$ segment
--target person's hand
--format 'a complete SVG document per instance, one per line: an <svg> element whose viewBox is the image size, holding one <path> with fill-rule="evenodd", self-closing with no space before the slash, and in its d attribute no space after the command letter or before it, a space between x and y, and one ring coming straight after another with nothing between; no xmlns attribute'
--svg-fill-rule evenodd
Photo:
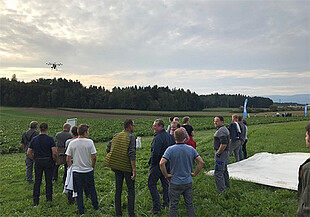
<svg viewBox="0 0 310 217"><path fill-rule="evenodd" d="M191 176L194 177L197 175L195 173L191 173Z"/></svg>
<svg viewBox="0 0 310 217"><path fill-rule="evenodd" d="M135 180L136 176L136 171L134 169L132 173L133 175L131 177L132 180Z"/></svg>
<svg viewBox="0 0 310 217"><path fill-rule="evenodd" d="M172 174L168 174L165 178L166 178L169 183L170 181L170 179L174 176Z"/></svg>

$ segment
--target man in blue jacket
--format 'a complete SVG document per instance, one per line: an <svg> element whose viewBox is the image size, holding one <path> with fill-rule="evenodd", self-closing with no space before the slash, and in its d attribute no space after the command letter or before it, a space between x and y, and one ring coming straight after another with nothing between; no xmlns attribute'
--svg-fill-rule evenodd
<svg viewBox="0 0 310 217"><path fill-rule="evenodd" d="M148 180L148 186L152 199L153 204L152 209L148 212L151 214L155 214L159 212L161 208L168 207L169 203L168 194L168 182L160 170L159 163L163 155L166 150L170 145L174 144L172 137L165 131L164 124L163 120L158 119L153 122L153 128L155 135L151 145L151 156L149 160L150 170ZM157 188L157 182L160 178L163 190L163 202L160 207L160 197ZM168 170L169 172L169 165L166 165Z"/></svg>

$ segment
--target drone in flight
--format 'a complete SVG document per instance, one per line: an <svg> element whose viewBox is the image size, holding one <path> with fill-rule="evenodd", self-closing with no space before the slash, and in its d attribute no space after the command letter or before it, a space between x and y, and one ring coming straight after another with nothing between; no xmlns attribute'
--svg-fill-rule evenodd
<svg viewBox="0 0 310 217"><path fill-rule="evenodd" d="M54 70L52 69L57 70L57 66L59 66L64 65L62 63L58 63L54 62L54 63L49 62L45 64L47 65L51 65L51 69Z"/></svg>

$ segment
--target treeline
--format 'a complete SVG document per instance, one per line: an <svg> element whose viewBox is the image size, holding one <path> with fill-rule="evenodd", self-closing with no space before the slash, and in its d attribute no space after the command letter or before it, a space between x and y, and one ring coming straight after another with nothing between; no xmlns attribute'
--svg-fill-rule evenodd
<svg viewBox="0 0 310 217"><path fill-rule="evenodd" d="M1 101L1 105L5 106L28 107L35 107L54 108L58 107L81 108L98 108L121 109L156 110L177 110L181 111L202 110L203 106L202 102L197 94L193 93L189 90L179 89L175 89L171 90L167 87L150 86L144 87L139 87L135 86L123 88L115 87L110 91L100 86L95 86L85 87L78 81L74 81L60 78L46 79L41 78L27 83L18 81L14 79L1 78L0 83Z"/></svg>
<svg viewBox="0 0 310 217"><path fill-rule="evenodd" d="M214 108L218 107L237 108L243 105L245 99L248 98L248 107L257 108L269 108L273 103L272 99L260 97L248 97L244 95L233 95L219 94L203 95L199 96L195 93L189 90L179 89L170 89L166 87L151 86L143 87L132 86L123 88L115 87L110 91L101 86L93 86L85 87L78 81L74 81L61 78L47 79L40 78L27 83L19 81L15 78L9 79L5 78L1 78L0 85L1 100L0 105L18 107L33 107L54 108L58 107L79 108L88 109L86 108L107 109L126 109L168 111L197 111L206 108Z"/></svg>
<svg viewBox="0 0 310 217"><path fill-rule="evenodd" d="M245 99L248 98L248 102L247 107L250 108L269 108L272 104L273 106L273 102L271 99L262 97L249 97L245 95L238 94L234 95L230 95L222 94L214 93L216 94L206 95L201 95L200 98L202 100L204 108L215 108L219 107L226 108L235 108L243 106L244 104Z"/></svg>

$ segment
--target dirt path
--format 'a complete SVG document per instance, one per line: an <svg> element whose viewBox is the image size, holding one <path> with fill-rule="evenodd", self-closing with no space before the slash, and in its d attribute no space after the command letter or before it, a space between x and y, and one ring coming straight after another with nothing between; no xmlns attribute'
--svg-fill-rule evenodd
<svg viewBox="0 0 310 217"><path fill-rule="evenodd" d="M50 115L54 116L58 116L70 118L77 118L81 117L88 118L132 118L130 119L139 118L151 118L155 116L130 115L121 115L105 114L91 113L77 112L60 110L56 109L36 108L18 108L15 110L17 110L21 112L32 113L38 114L45 115L51 116Z"/></svg>

